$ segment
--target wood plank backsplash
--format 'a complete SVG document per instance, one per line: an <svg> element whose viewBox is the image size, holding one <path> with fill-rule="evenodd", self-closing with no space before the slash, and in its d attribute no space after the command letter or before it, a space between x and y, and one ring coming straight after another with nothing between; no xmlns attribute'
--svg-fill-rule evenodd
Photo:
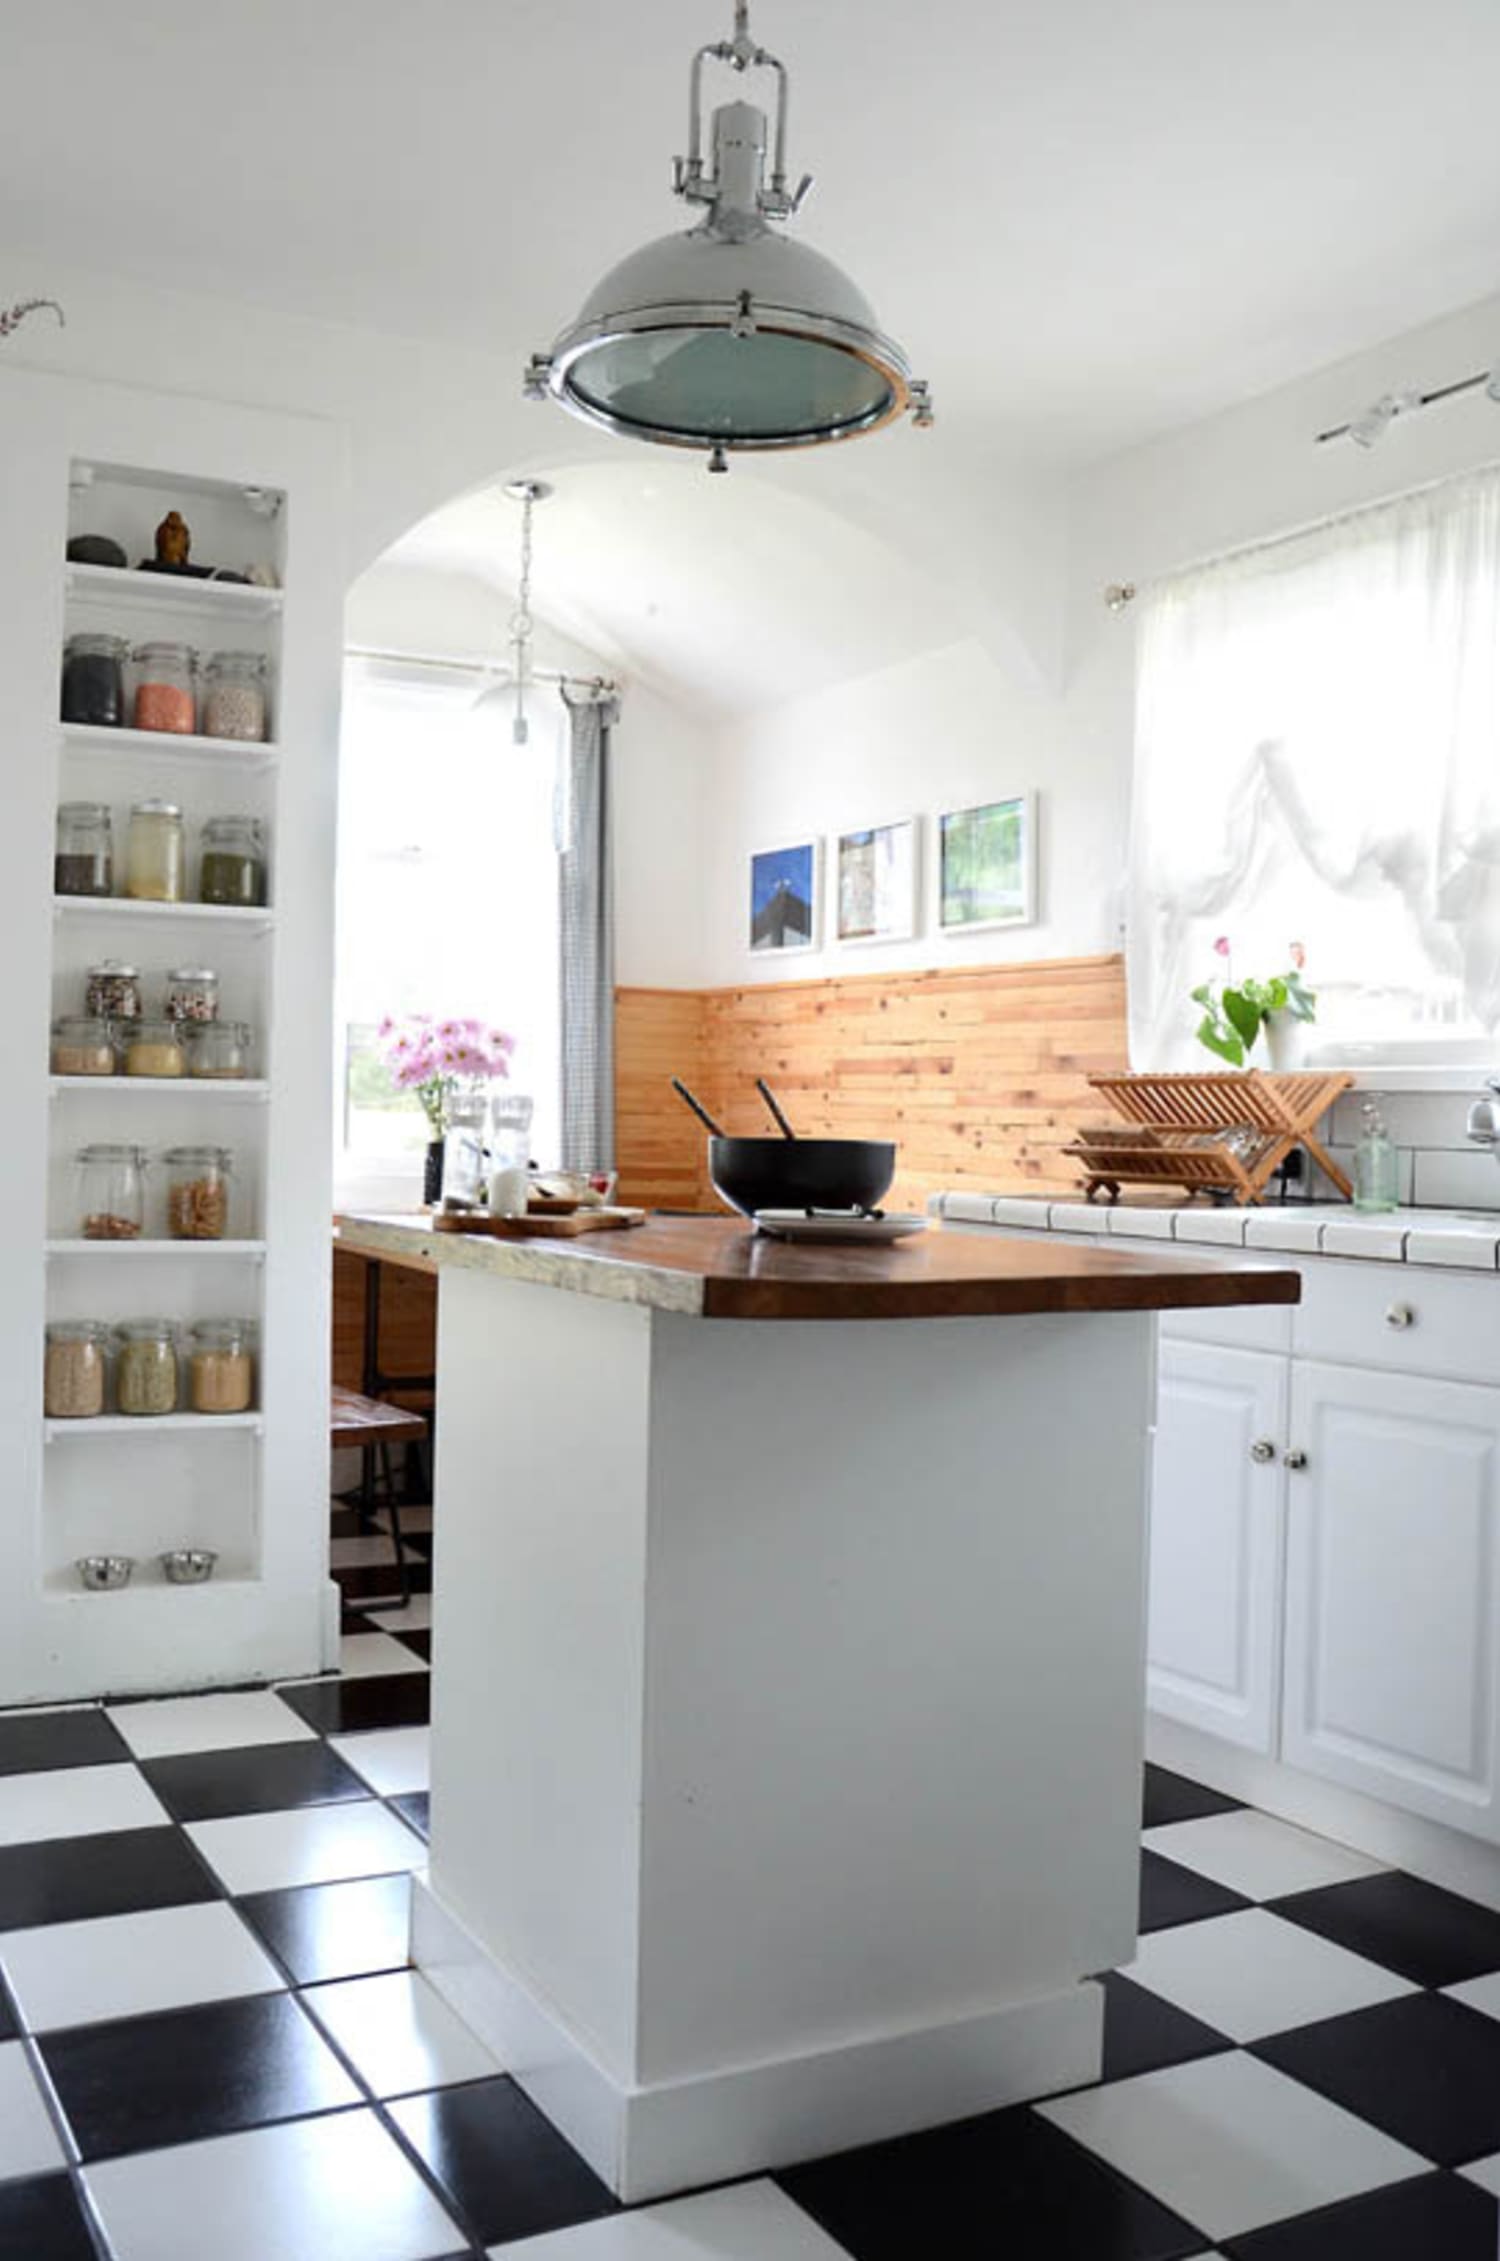
<svg viewBox="0 0 1500 2261"><path fill-rule="evenodd" d="M683 1210L718 1206L706 1179L703 1135L669 1088L670 1075L681 1074L728 1129L749 1132L769 1127L753 1081L764 1074L804 1135L895 1137L901 1153L891 1204L919 1209L930 1191L945 1185L1069 1192L1078 1186L1077 1168L1061 1151L1081 1121L1111 1119L1086 1085L1089 1073L1118 1072L1127 1066L1124 962L1112 956L839 977L703 991L623 989L617 993L617 1117L622 1199Z"/></svg>

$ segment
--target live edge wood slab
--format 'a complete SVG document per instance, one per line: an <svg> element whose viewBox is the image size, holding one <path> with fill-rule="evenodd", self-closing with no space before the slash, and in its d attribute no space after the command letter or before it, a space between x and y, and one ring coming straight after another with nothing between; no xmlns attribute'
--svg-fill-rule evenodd
<svg viewBox="0 0 1500 2261"><path fill-rule="evenodd" d="M1301 1292L1298 1274L1270 1263L1152 1254L945 1231L939 1226L894 1245L790 1244L764 1238L733 1219L654 1217L631 1234L595 1236L585 1244L435 1234L425 1215L345 1215L336 1220L336 1246L412 1266L475 1271L687 1316L747 1320L863 1320L1155 1311L1175 1308L1296 1303Z"/></svg>

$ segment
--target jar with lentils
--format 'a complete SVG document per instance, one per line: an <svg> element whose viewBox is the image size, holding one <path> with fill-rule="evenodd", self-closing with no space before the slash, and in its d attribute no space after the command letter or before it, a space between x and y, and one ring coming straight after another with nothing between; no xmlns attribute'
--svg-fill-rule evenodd
<svg viewBox="0 0 1500 2261"><path fill-rule="evenodd" d="M247 815L228 815L207 819L203 825L199 896L203 903L247 908L263 906L267 899L264 835L260 820Z"/></svg>
<svg viewBox="0 0 1500 2261"><path fill-rule="evenodd" d="M60 1076L111 1076L117 1072L117 1053L111 1024L107 1019L91 1016L65 1016L52 1023L50 1054L50 1072Z"/></svg>
<svg viewBox="0 0 1500 2261"><path fill-rule="evenodd" d="M134 654L138 675L132 710L133 725L137 730L191 735L196 729L195 689L196 655L189 645L171 642L151 642L141 645Z"/></svg>
<svg viewBox="0 0 1500 2261"><path fill-rule="evenodd" d="M182 811L179 805L153 797L133 804L130 812L126 843L125 894L129 899L180 903L185 897L185 856Z"/></svg>
<svg viewBox="0 0 1500 2261"><path fill-rule="evenodd" d="M84 1008L89 1015L120 1022L130 1022L140 1019L142 1007L138 968L121 961L105 960L87 970Z"/></svg>
<svg viewBox="0 0 1500 2261"><path fill-rule="evenodd" d="M205 735L243 741L264 741L267 736L267 661L256 652L222 651L213 653L206 664L202 724Z"/></svg>
<svg viewBox="0 0 1500 2261"><path fill-rule="evenodd" d="M177 1023L198 1023L217 1020L219 1008L218 973L206 968L180 968L168 972L164 1003L165 1017Z"/></svg>
<svg viewBox="0 0 1500 2261"><path fill-rule="evenodd" d="M109 897L113 887L113 844L111 811L108 804L76 801L62 803L57 810L54 861L54 893L71 897Z"/></svg>
<svg viewBox="0 0 1500 2261"><path fill-rule="evenodd" d="M113 1241L138 1239L143 1231L145 1153L139 1146L126 1144L91 1144L80 1149L77 1158L80 1177L80 1235L87 1240Z"/></svg>
<svg viewBox="0 0 1500 2261"><path fill-rule="evenodd" d="M167 1208L169 1237L180 1240L202 1241L223 1239L227 1232L232 1157L229 1151L217 1146L184 1146L168 1149L163 1158L168 1174Z"/></svg>
<svg viewBox="0 0 1500 2261"><path fill-rule="evenodd" d="M157 1417L177 1411L180 1392L180 1380L177 1327L173 1321L162 1319L125 1320L119 1327L116 1372L116 1396L119 1413L139 1417Z"/></svg>
<svg viewBox="0 0 1500 2261"><path fill-rule="evenodd" d="M55 1321L47 1325L44 1371L44 1414L57 1419L89 1418L101 1414L105 1409L110 1331L104 1324L88 1320Z"/></svg>
<svg viewBox="0 0 1500 2261"><path fill-rule="evenodd" d="M193 1331L189 1357L189 1401L193 1412L209 1415L235 1414L249 1411L254 1402L254 1363L249 1322L227 1319L201 1322Z"/></svg>

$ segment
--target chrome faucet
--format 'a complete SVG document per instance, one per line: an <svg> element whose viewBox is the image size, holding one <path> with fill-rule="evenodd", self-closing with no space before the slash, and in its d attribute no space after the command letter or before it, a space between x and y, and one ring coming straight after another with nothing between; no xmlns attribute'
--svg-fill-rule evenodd
<svg viewBox="0 0 1500 2261"><path fill-rule="evenodd" d="M1492 1075L1486 1079L1484 1087L1489 1096L1472 1103L1469 1109L1466 1128L1468 1138L1475 1143L1490 1147L1500 1159L1500 1075Z"/></svg>

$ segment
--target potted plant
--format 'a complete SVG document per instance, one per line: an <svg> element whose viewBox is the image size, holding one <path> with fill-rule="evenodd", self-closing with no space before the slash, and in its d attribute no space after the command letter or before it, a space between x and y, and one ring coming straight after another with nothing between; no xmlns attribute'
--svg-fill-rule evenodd
<svg viewBox="0 0 1500 2261"><path fill-rule="evenodd" d="M1214 944L1215 953L1225 962L1222 975L1193 989L1190 997L1203 1011L1196 1033L1198 1041L1234 1068L1244 1067L1259 1037L1264 1033L1268 1065L1273 1072L1291 1072L1299 1065L1304 1031L1316 1018L1316 995L1303 981L1306 953L1300 942L1289 945L1289 970L1263 981L1256 979L1232 980L1230 938L1221 935Z"/></svg>
<svg viewBox="0 0 1500 2261"><path fill-rule="evenodd" d="M457 1095L476 1084L507 1076L514 1040L509 1034L473 1018L438 1019L419 1013L402 1016L387 1016L378 1024L377 1037L388 1072L397 1088L414 1092L426 1116L430 1133L425 1159L423 1199L434 1207L441 1198L444 1139Z"/></svg>

